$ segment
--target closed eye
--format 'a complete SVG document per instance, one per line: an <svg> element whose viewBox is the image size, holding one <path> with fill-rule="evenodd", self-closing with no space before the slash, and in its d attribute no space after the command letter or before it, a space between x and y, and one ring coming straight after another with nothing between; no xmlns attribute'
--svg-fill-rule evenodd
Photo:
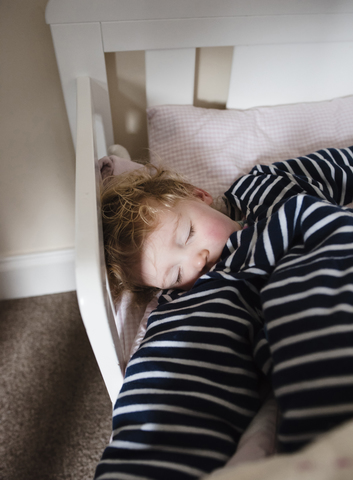
<svg viewBox="0 0 353 480"><path fill-rule="evenodd" d="M193 225L191 222L190 227L190 228L187 240L188 241L192 238L195 233L195 230Z"/></svg>
<svg viewBox="0 0 353 480"><path fill-rule="evenodd" d="M182 281L182 276L181 269L179 269L177 278L175 284L175 285L179 285Z"/></svg>
<svg viewBox="0 0 353 480"><path fill-rule="evenodd" d="M190 228L186 242L186 243L192 238L195 233L195 231L194 227L192 223L190 223ZM178 273L177 280L176 278L175 285L179 285L181 284L183 279L182 276L182 272L180 268L179 267Z"/></svg>

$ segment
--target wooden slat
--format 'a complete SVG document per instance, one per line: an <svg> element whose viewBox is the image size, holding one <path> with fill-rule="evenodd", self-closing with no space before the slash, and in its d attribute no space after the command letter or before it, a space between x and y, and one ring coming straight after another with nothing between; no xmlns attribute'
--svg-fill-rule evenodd
<svg viewBox="0 0 353 480"><path fill-rule="evenodd" d="M338 12L345 13L353 13L353 4L351 0L307 0L303 1L283 0L199 0L66 0L49 0L46 10L46 19L48 23L105 21L114 20L166 19L171 18L208 17L219 17L282 14L294 15L322 13L326 14Z"/></svg>
<svg viewBox="0 0 353 480"><path fill-rule="evenodd" d="M115 324L113 312L108 295L107 289L100 215L96 215L99 208L96 155L95 150L94 132L95 128L90 78L85 77L77 78L77 115L78 119L76 161L76 197L75 201L76 209L75 234L75 268L78 303L84 324L98 364L111 399L114 404L120 389L123 377L120 365L124 368L122 351Z"/></svg>
<svg viewBox="0 0 353 480"><path fill-rule="evenodd" d="M340 14L327 15L322 14L312 15L278 15L256 16L257 15L213 18L201 18L123 22L102 22L102 32L105 52L144 50L198 47L267 44L349 41L353 41L353 14Z"/></svg>

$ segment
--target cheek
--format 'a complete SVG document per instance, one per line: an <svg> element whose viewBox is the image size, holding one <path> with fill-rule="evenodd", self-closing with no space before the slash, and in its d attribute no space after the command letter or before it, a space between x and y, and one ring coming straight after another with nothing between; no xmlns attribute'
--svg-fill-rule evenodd
<svg viewBox="0 0 353 480"><path fill-rule="evenodd" d="M212 222L207 225L207 230L205 234L211 241L217 244L220 243L223 247L232 232L230 226L226 223L220 220L216 219Z"/></svg>
<svg viewBox="0 0 353 480"><path fill-rule="evenodd" d="M142 283L142 285L150 285L153 278L152 279L151 271L149 263L148 264L144 258L143 258L133 273L136 277L136 280Z"/></svg>

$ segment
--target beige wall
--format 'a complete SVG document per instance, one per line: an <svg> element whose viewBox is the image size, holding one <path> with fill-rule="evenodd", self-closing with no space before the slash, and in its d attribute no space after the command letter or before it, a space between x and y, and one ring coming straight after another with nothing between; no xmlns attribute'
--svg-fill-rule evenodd
<svg viewBox="0 0 353 480"><path fill-rule="evenodd" d="M0 0L0 63L1 67L0 84L1 107L0 130L0 257L72 248L74 244L74 151L68 125L49 27L45 22L45 8L48 0ZM147 156L147 138L145 113L146 103L144 89L144 56L140 51L127 54L110 54L106 55L114 125L115 142L124 145L135 159ZM203 49L198 52L198 68L195 104L201 106L222 106L225 102L228 86L231 48L219 49ZM206 85L203 75L205 71L212 73ZM217 68L209 68L210 59L217 61Z"/></svg>
<svg viewBox="0 0 353 480"><path fill-rule="evenodd" d="M74 153L67 120L49 27L45 22L44 14L47 0L0 0L0 103L0 256L7 256L72 248L74 241Z"/></svg>

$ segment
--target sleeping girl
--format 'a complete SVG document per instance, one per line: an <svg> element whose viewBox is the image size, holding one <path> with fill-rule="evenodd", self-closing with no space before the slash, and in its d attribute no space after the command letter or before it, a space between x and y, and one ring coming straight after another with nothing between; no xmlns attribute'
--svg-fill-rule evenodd
<svg viewBox="0 0 353 480"><path fill-rule="evenodd" d="M96 478L163 479L184 479L199 478L225 464L235 451L241 435L259 409L262 379L269 378L281 415L278 431L278 450L284 452L295 451L318 436L353 416L353 210L343 206L353 201L353 147L343 149L326 149L307 156L267 166L257 166L248 174L237 180L225 194L226 214L212 208L212 199L208 193L190 184L174 173L149 166L108 180L102 192L102 211L107 263L115 296L128 289L146 300L162 289L157 309L150 315L145 338L128 364L125 379L114 409L112 441L105 450L96 472Z"/></svg>

